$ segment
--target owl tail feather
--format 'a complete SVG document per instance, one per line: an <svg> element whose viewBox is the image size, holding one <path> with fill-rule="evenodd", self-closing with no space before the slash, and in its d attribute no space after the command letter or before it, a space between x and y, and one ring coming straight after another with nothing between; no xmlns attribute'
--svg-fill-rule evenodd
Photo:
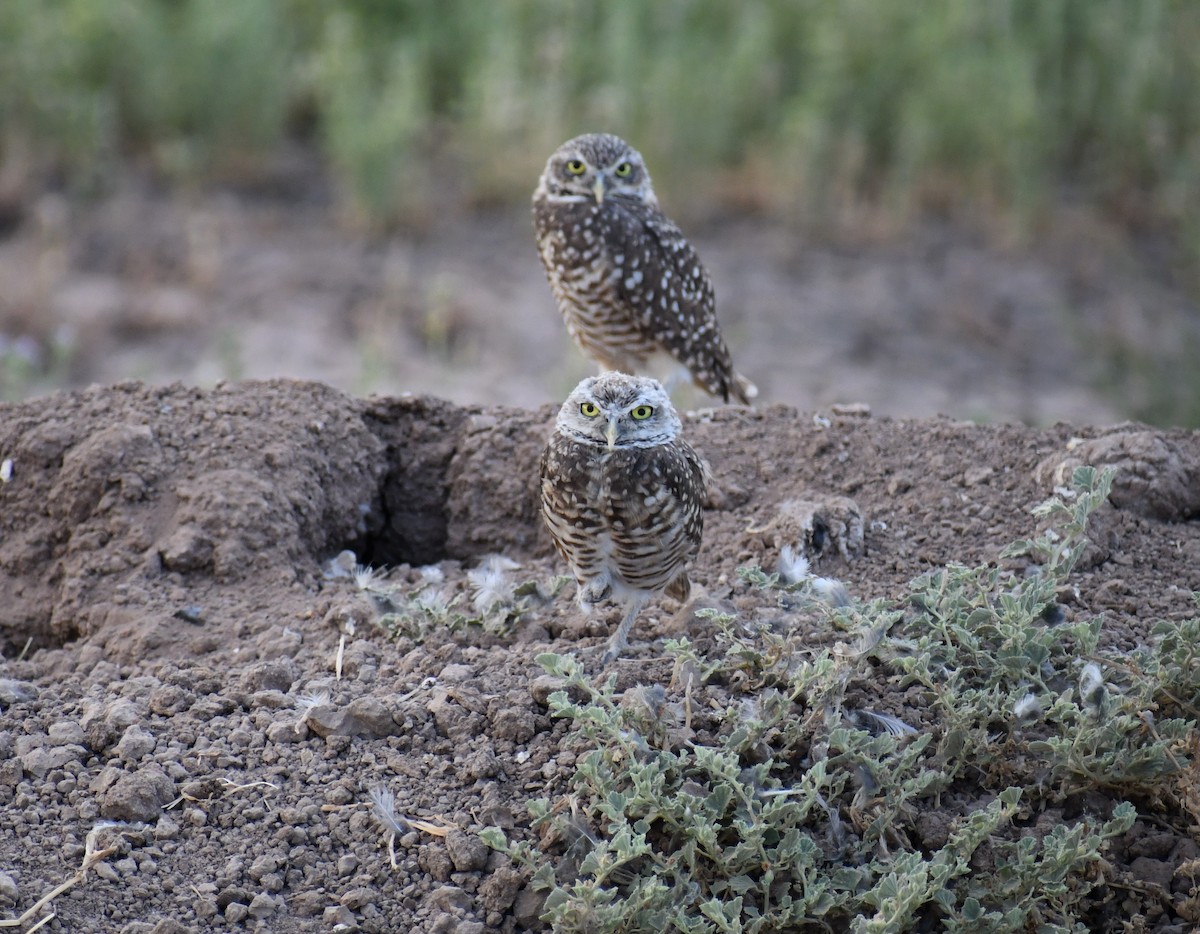
<svg viewBox="0 0 1200 934"><path fill-rule="evenodd" d="M733 401L736 401L747 405L758 396L758 389L756 385L740 373L734 373L734 384L728 387L729 395Z"/></svg>
<svg viewBox="0 0 1200 934"><path fill-rule="evenodd" d="M690 594L691 588L690 581L686 572L680 574L669 583L665 589L666 595L675 599L682 603L687 601Z"/></svg>

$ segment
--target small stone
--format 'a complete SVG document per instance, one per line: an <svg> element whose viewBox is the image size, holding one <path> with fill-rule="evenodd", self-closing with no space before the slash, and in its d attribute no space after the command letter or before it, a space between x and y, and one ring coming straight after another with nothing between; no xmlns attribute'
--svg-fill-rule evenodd
<svg viewBox="0 0 1200 934"><path fill-rule="evenodd" d="M446 847L437 843L419 846L417 856L418 866L433 877L436 881L443 882L448 881L454 865L448 854Z"/></svg>
<svg viewBox="0 0 1200 934"><path fill-rule="evenodd" d="M0 758L0 785L14 787L21 782L24 776L24 769L20 760L15 758L10 758L4 759Z"/></svg>
<svg viewBox="0 0 1200 934"><path fill-rule="evenodd" d="M127 728L114 749L125 762L136 763L153 752L157 744L157 740L153 734L134 723Z"/></svg>
<svg viewBox="0 0 1200 934"><path fill-rule="evenodd" d="M6 873L0 872L0 903L10 906L17 903L19 896L19 889L15 881L12 876Z"/></svg>
<svg viewBox="0 0 1200 934"><path fill-rule="evenodd" d="M452 885L443 885L432 892L429 897L432 904L443 911L462 913L466 911L471 905L471 896L460 887Z"/></svg>
<svg viewBox="0 0 1200 934"><path fill-rule="evenodd" d="M160 919L151 929L150 934L188 934L189 928L174 919Z"/></svg>
<svg viewBox="0 0 1200 934"><path fill-rule="evenodd" d="M83 745L85 741L85 733L81 725L74 721L60 721L51 725L48 731L49 740L52 745L61 746L70 744Z"/></svg>
<svg viewBox="0 0 1200 934"><path fill-rule="evenodd" d="M32 683L11 679L0 679L0 707L7 708L14 705L28 702L37 699L38 691Z"/></svg>
<svg viewBox="0 0 1200 934"><path fill-rule="evenodd" d="M277 909L276 901L273 897L265 893L258 893L251 901L248 910L249 915L257 919L261 919L269 917L275 913Z"/></svg>
<svg viewBox="0 0 1200 934"><path fill-rule="evenodd" d="M292 699L286 694L281 691L273 689L268 689L255 692L249 698L251 708L263 707L271 709L278 709L292 706Z"/></svg>
<svg viewBox="0 0 1200 934"><path fill-rule="evenodd" d="M283 744L301 742L308 739L310 734L307 724L294 721L277 721L268 725L265 732L267 740L272 744Z"/></svg>
<svg viewBox="0 0 1200 934"><path fill-rule="evenodd" d="M360 724L358 734L373 738L382 738L396 733L399 728L392 716L392 711L374 696L365 696L356 699L349 704L349 712Z"/></svg>
<svg viewBox="0 0 1200 934"><path fill-rule="evenodd" d="M449 831L445 839L446 846L456 871L465 872L480 870L486 866L491 850L475 835L458 829Z"/></svg>
<svg viewBox="0 0 1200 934"><path fill-rule="evenodd" d="M500 771L500 764L490 743L486 743L466 757L463 763L463 774L469 779L473 781L492 777Z"/></svg>
<svg viewBox="0 0 1200 934"><path fill-rule="evenodd" d="M543 674L533 679L529 686L530 694L539 705L544 707L548 706L548 699L550 694L563 689L565 682L563 678L547 674Z"/></svg>
<svg viewBox="0 0 1200 934"><path fill-rule="evenodd" d="M250 892L241 886L231 885L220 890L217 894L217 901L218 907L224 908L233 903L240 903L244 905L248 904L251 898ZM230 862L236 862L240 864L240 860L235 859Z"/></svg>
<svg viewBox="0 0 1200 934"><path fill-rule="evenodd" d="M121 820L145 822L156 822L163 807L175 797L175 785L158 766L151 766L132 773L125 773L101 795L100 804L101 816L109 820Z"/></svg>
<svg viewBox="0 0 1200 934"><path fill-rule="evenodd" d="M506 860L495 871L488 875L479 890L480 899L485 908L493 912L506 912L512 905L523 884L523 876Z"/></svg>
<svg viewBox="0 0 1200 934"><path fill-rule="evenodd" d="M163 815L159 819L155 827L154 836L156 840L171 840L178 836L180 829L180 825L169 816Z"/></svg>
<svg viewBox="0 0 1200 934"><path fill-rule="evenodd" d="M1170 892L1172 879L1174 874L1174 867L1170 862L1144 857L1137 857L1131 863L1129 868L1135 879L1142 883L1149 883L1159 886L1166 892Z"/></svg>
<svg viewBox="0 0 1200 934"><path fill-rule="evenodd" d="M964 472L963 479L964 486L969 487L973 487L986 482L994 475L995 471L993 467L986 465L981 465L969 468Z"/></svg>
<svg viewBox="0 0 1200 934"><path fill-rule="evenodd" d="M322 912L327 896L322 892L308 890L295 893L289 900L289 906L292 913L299 917L314 917Z"/></svg>
<svg viewBox="0 0 1200 934"><path fill-rule="evenodd" d="M48 748L38 747L25 752L18 757L24 772L38 778L42 778L51 770L61 768L68 763L78 761L86 755L86 751L83 746L75 745L66 745Z"/></svg>
<svg viewBox="0 0 1200 934"><path fill-rule="evenodd" d="M269 854L265 854L257 857L249 867L248 874L251 880L257 882L261 880L264 876L270 873L274 873L279 868L279 862L277 858Z"/></svg>
<svg viewBox="0 0 1200 934"><path fill-rule="evenodd" d="M202 898L195 901L195 909L197 917L202 920L210 920L216 917L218 910L215 900L211 898Z"/></svg>
<svg viewBox="0 0 1200 934"><path fill-rule="evenodd" d="M306 722L311 731L322 738L333 736L380 738L395 734L400 730L388 708L375 697L366 696L357 699L345 707L335 707L329 704L317 706L309 711Z"/></svg>
<svg viewBox="0 0 1200 934"><path fill-rule="evenodd" d="M163 565L170 570L182 572L200 570L211 563L213 552L213 540L195 525L186 525L177 529L166 542L160 553Z"/></svg>
<svg viewBox="0 0 1200 934"><path fill-rule="evenodd" d="M231 902L226 907L224 913L225 920L229 923L234 924L239 923L249 916L249 909L247 905L239 902Z"/></svg>
<svg viewBox="0 0 1200 934"><path fill-rule="evenodd" d="M535 890L531 887L527 886L520 891L513 904L513 913L518 929L534 930L539 924L539 920L542 913L546 898L546 894Z"/></svg>
<svg viewBox="0 0 1200 934"><path fill-rule="evenodd" d="M438 677L444 683L461 683L471 680L475 675L473 668L463 664L453 663L445 666L440 673Z"/></svg>
<svg viewBox="0 0 1200 934"><path fill-rule="evenodd" d="M356 911L360 911L365 907L374 903L377 894L373 889L365 887L358 887L349 890L340 897L340 904L344 907Z"/></svg>
<svg viewBox="0 0 1200 934"><path fill-rule="evenodd" d="M351 875L355 872L359 865L359 861L357 857L352 854L346 854L339 858L337 865L337 873L339 877L343 877Z"/></svg>
<svg viewBox="0 0 1200 934"><path fill-rule="evenodd" d="M350 930L357 930L357 926L353 912L344 906L330 906L323 911L323 922L327 929Z"/></svg>
<svg viewBox="0 0 1200 934"><path fill-rule="evenodd" d="M299 676L299 668L292 658L278 658L257 663L245 671L241 678L241 687L249 694L270 690L287 693Z"/></svg>

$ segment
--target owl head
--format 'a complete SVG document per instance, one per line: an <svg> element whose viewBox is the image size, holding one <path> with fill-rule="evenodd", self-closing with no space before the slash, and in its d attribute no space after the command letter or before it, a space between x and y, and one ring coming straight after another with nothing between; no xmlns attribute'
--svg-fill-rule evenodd
<svg viewBox="0 0 1200 934"><path fill-rule="evenodd" d="M657 203L648 173L640 153L618 137L610 134L586 134L572 139L561 145L549 158L535 195L559 201L585 202L593 201L600 205L611 199L629 199L652 204Z"/></svg>
<svg viewBox="0 0 1200 934"><path fill-rule="evenodd" d="M631 447L651 447L670 442L681 432L681 422L664 387L655 379L611 372L582 380L563 403L556 420L556 430L582 443L610 448Z"/></svg>

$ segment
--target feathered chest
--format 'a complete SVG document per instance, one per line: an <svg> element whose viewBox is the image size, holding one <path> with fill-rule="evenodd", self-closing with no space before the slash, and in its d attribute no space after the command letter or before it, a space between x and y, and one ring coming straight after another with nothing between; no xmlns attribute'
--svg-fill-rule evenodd
<svg viewBox="0 0 1200 934"><path fill-rule="evenodd" d="M613 288L628 279L633 284L642 279L644 269L655 254L654 236L647 224L648 207L640 203L555 202L544 200L534 204L534 218L540 255L552 283L574 292L588 292L603 288Z"/></svg>
<svg viewBox="0 0 1200 934"><path fill-rule="evenodd" d="M699 533L704 485L703 472L696 454L682 439L654 447L608 447L576 441L558 434L549 445L542 465L543 495L549 512L577 529L604 530L632 536L661 533L661 525L679 526L693 534Z"/></svg>

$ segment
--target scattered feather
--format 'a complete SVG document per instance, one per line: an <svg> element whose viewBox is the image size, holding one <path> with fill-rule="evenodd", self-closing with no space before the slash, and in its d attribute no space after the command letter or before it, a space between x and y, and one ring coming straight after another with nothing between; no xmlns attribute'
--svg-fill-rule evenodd
<svg viewBox="0 0 1200 934"><path fill-rule="evenodd" d="M395 812L395 797L393 792L383 786L374 786L369 791L369 796L373 806L374 814L385 830L398 835L403 835L411 829L409 822Z"/></svg>
<svg viewBox="0 0 1200 934"><path fill-rule="evenodd" d="M296 707L298 716L294 729L297 734L302 730L312 710L318 707L326 705L330 702L330 696L328 692L321 691L309 694L301 694L296 696Z"/></svg>
<svg viewBox="0 0 1200 934"><path fill-rule="evenodd" d="M849 592L842 582L830 578L814 577L811 582L812 589L824 602L834 607L842 607L849 606L851 602Z"/></svg>
<svg viewBox="0 0 1200 934"><path fill-rule="evenodd" d="M858 712L872 720L890 734L894 736L912 735L918 733L918 729L893 716L879 713L864 709Z"/></svg>
<svg viewBox="0 0 1200 934"><path fill-rule="evenodd" d="M1022 721L1031 720L1037 717L1041 711L1041 703L1038 697L1032 693L1027 693L1017 701L1013 708L1013 715L1017 721Z"/></svg>
<svg viewBox="0 0 1200 934"><path fill-rule="evenodd" d="M786 543L780 549L778 567L778 573L783 580L790 584L797 584L807 580L811 577L811 568L808 560L794 543Z"/></svg>
<svg viewBox="0 0 1200 934"><path fill-rule="evenodd" d="M507 606L514 601L514 585L505 575L521 566L503 555L490 555L485 557L478 567L466 573L473 595L472 603L476 612L481 615L489 615L497 606Z"/></svg>
<svg viewBox="0 0 1200 934"><path fill-rule="evenodd" d="M369 566L356 564L351 571L355 583L358 588L362 590L370 590L376 588L376 577L378 572L373 568Z"/></svg>
<svg viewBox="0 0 1200 934"><path fill-rule="evenodd" d="M1079 687L1080 696L1083 706L1098 712L1106 695L1106 691L1102 672L1098 664L1091 662L1084 666L1080 676Z"/></svg>

